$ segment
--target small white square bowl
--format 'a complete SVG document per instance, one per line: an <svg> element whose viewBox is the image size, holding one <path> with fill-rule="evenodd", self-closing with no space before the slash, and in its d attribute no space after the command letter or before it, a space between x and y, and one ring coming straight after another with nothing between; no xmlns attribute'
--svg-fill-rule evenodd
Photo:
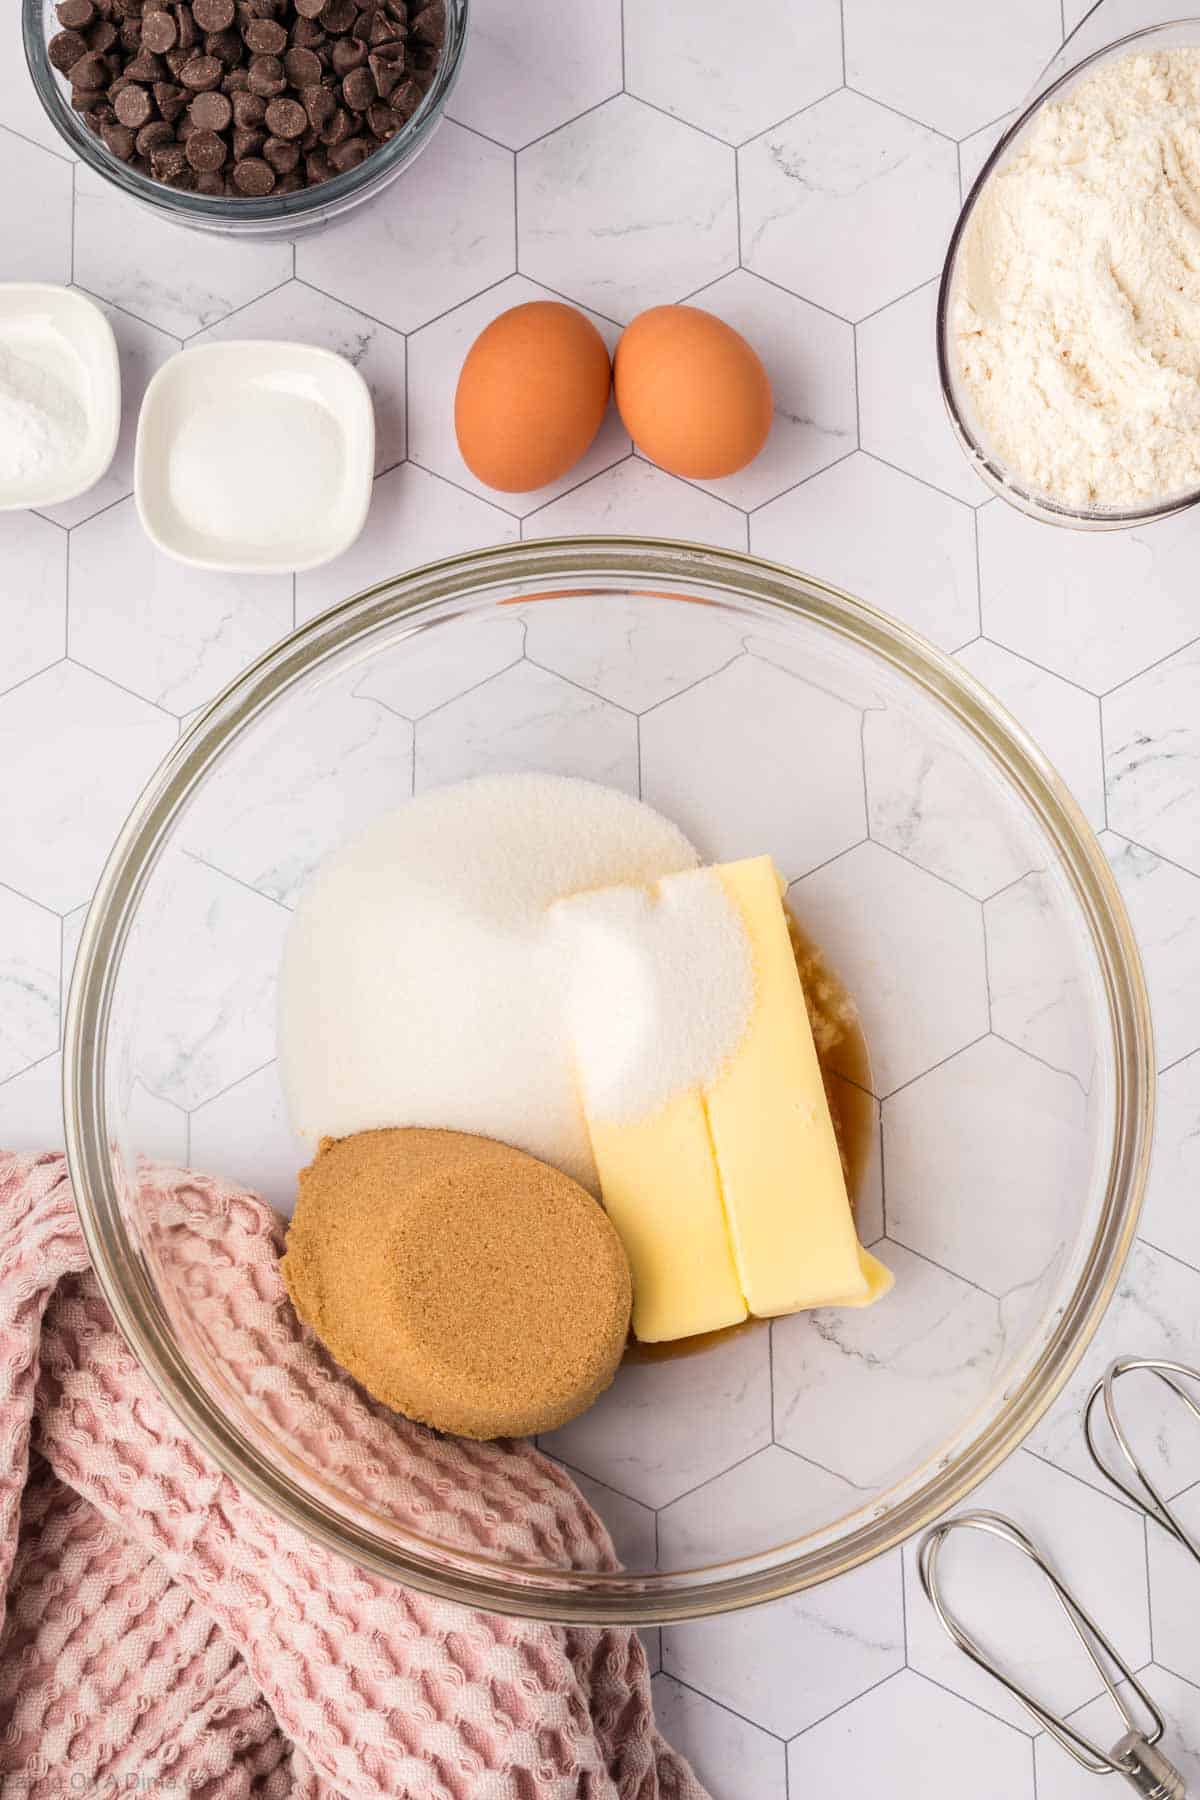
<svg viewBox="0 0 1200 1800"><path fill-rule="evenodd" d="M333 352L302 343L239 340L186 348L161 367L147 389L140 414L135 449L134 495L143 527L158 549L188 565L233 573L298 572L320 566L344 552L360 534L369 508L373 476L375 427L373 407L366 383L352 364Z"/></svg>
<svg viewBox="0 0 1200 1800"><path fill-rule="evenodd" d="M44 454L35 467L17 473L0 464L0 512L54 505L75 498L95 485L107 471L115 452L120 425L121 391L117 346L110 324L98 306L83 295L59 284L0 283L0 388L4 388L6 358L19 359L22 383L51 391L57 382L78 402L86 422L80 441L67 455L48 459Z"/></svg>

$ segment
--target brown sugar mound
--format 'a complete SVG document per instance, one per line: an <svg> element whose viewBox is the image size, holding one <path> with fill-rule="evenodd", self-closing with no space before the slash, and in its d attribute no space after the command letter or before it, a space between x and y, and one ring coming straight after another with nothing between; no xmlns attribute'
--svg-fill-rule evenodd
<svg viewBox="0 0 1200 1800"><path fill-rule="evenodd" d="M524 1153L487 1138L446 1130L398 1127L322 1141L317 1157L300 1175L300 1194L281 1268L296 1310L338 1361L376 1398L410 1417L447 1432L475 1438L532 1435L562 1424L587 1408L611 1382L626 1343L632 1298L630 1269L619 1237L599 1203L570 1178Z"/></svg>

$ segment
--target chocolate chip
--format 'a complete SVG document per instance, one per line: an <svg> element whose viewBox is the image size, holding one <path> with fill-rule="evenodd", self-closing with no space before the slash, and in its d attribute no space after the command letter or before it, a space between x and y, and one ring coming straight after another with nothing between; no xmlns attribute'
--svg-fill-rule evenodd
<svg viewBox="0 0 1200 1800"><path fill-rule="evenodd" d="M183 116L179 119L174 129L175 137L179 143L185 144L197 128L194 124L189 113L185 112Z"/></svg>
<svg viewBox="0 0 1200 1800"><path fill-rule="evenodd" d="M73 110L82 114L87 114L98 108L106 106L104 89L76 89L71 90L70 103Z"/></svg>
<svg viewBox="0 0 1200 1800"><path fill-rule="evenodd" d="M196 25L203 31L210 32L225 30L233 25L236 13L234 0L192 0L192 10Z"/></svg>
<svg viewBox="0 0 1200 1800"><path fill-rule="evenodd" d="M224 31L207 34L204 41L205 54L216 57L225 70L240 65L244 54L243 41L236 31L231 28Z"/></svg>
<svg viewBox="0 0 1200 1800"><path fill-rule="evenodd" d="M367 36L368 45L372 48L377 48L385 44L402 43L403 39L398 33L396 25L384 12L380 11L373 16Z"/></svg>
<svg viewBox="0 0 1200 1800"><path fill-rule="evenodd" d="M119 40L123 49L135 54L140 46L142 23L139 18L126 18L121 21L119 32Z"/></svg>
<svg viewBox="0 0 1200 1800"><path fill-rule="evenodd" d="M108 20L101 19L96 22L87 33L88 48L96 54L107 54L119 44L119 35L116 27Z"/></svg>
<svg viewBox="0 0 1200 1800"><path fill-rule="evenodd" d="M298 167L301 153L299 143L279 137L272 136L267 138L263 148L263 156L278 174L289 174Z"/></svg>
<svg viewBox="0 0 1200 1800"><path fill-rule="evenodd" d="M334 172L327 155L323 150L314 150L305 156L305 170L309 183L314 185L330 179Z"/></svg>
<svg viewBox="0 0 1200 1800"><path fill-rule="evenodd" d="M182 70L191 59L193 52L189 49L185 49L178 46L165 54L162 60L171 76L178 79Z"/></svg>
<svg viewBox="0 0 1200 1800"><path fill-rule="evenodd" d="M174 47L178 38L178 27L175 18L163 8L146 13L142 23L141 42L144 47L156 53L164 53Z"/></svg>
<svg viewBox="0 0 1200 1800"><path fill-rule="evenodd" d="M279 57L288 46L288 33L276 20L255 17L245 26L242 35L246 46L253 54L264 54Z"/></svg>
<svg viewBox="0 0 1200 1800"><path fill-rule="evenodd" d="M236 125L243 128L252 129L262 124L265 118L266 104L262 97L248 91L233 95L232 106L233 119Z"/></svg>
<svg viewBox="0 0 1200 1800"><path fill-rule="evenodd" d="M405 51L403 45L398 44L371 54L368 60L368 68L374 83L379 99L387 99L403 77L405 66Z"/></svg>
<svg viewBox="0 0 1200 1800"><path fill-rule="evenodd" d="M326 0L294 0L296 11L300 18L307 20L315 20L322 11Z"/></svg>
<svg viewBox="0 0 1200 1800"><path fill-rule="evenodd" d="M195 191L210 196L224 196L228 191L228 186L223 173L218 172L201 172L196 175Z"/></svg>
<svg viewBox="0 0 1200 1800"><path fill-rule="evenodd" d="M47 48L47 53L52 66L60 72L65 74L88 53L88 47L82 35L77 31L68 29L59 32L50 39Z"/></svg>
<svg viewBox="0 0 1200 1800"><path fill-rule="evenodd" d="M257 158L265 145L267 133L253 128L235 127L232 138L234 158L237 162Z"/></svg>
<svg viewBox="0 0 1200 1800"><path fill-rule="evenodd" d="M418 108L424 97L421 89L415 81L410 79L405 81L389 95L389 105L406 121Z"/></svg>
<svg viewBox="0 0 1200 1800"><path fill-rule="evenodd" d="M135 144L135 134L128 128L118 122L101 124L101 136L109 151L123 161L130 161L133 155Z"/></svg>
<svg viewBox="0 0 1200 1800"><path fill-rule="evenodd" d="M60 0L60 4L56 8L56 16L59 24L64 28L82 32L96 20L97 12L91 0Z"/></svg>
<svg viewBox="0 0 1200 1800"><path fill-rule="evenodd" d="M363 162L373 147L366 138L356 136L347 139L330 150L330 161L334 169L339 173L344 173Z"/></svg>
<svg viewBox="0 0 1200 1800"><path fill-rule="evenodd" d="M186 154L188 162L195 171L209 173L214 172L222 167L226 160L227 148L225 141L216 131L196 128L187 139Z"/></svg>
<svg viewBox="0 0 1200 1800"><path fill-rule="evenodd" d="M124 73L130 80L147 84L152 84L166 76L168 64L165 59L160 57L143 47L135 57L125 66ZM169 55L177 54L171 51Z"/></svg>
<svg viewBox="0 0 1200 1800"><path fill-rule="evenodd" d="M317 49L327 43L326 34L318 22L298 16L291 29L290 38L293 45L300 48Z"/></svg>
<svg viewBox="0 0 1200 1800"><path fill-rule="evenodd" d="M161 118L146 124L137 132L136 143L137 152L142 157L148 158L156 149L160 149L174 141L174 133L171 125Z"/></svg>
<svg viewBox="0 0 1200 1800"><path fill-rule="evenodd" d="M253 197L265 197L272 192L276 184L275 172L266 161L255 156L236 162L233 172L233 183L241 194Z"/></svg>
<svg viewBox="0 0 1200 1800"><path fill-rule="evenodd" d="M68 74L72 85L76 90L101 91L108 83L109 71L106 64L101 56L87 53L71 65Z"/></svg>
<svg viewBox="0 0 1200 1800"><path fill-rule="evenodd" d="M353 37L338 38L331 47L330 66L337 75L342 76L367 63L368 47L364 40Z"/></svg>
<svg viewBox="0 0 1200 1800"><path fill-rule="evenodd" d="M192 7L184 0L174 8L177 24L179 46L184 49L196 48L201 39L201 27L197 24Z"/></svg>
<svg viewBox="0 0 1200 1800"><path fill-rule="evenodd" d="M307 127L308 119L304 107L295 100L278 98L267 103L265 114L266 125L271 134L279 138L290 140L300 138Z"/></svg>
<svg viewBox="0 0 1200 1800"><path fill-rule="evenodd" d="M295 193L302 190L305 184L298 172L293 171L282 176L277 182L275 190L276 195Z"/></svg>
<svg viewBox="0 0 1200 1800"><path fill-rule="evenodd" d="M353 129L349 115L345 108L338 106L328 121L320 130L321 143L330 148L343 142L351 135Z"/></svg>
<svg viewBox="0 0 1200 1800"><path fill-rule="evenodd" d="M403 122L399 115L382 100L375 100L367 110L367 123L373 135L381 142L386 142L399 130Z"/></svg>
<svg viewBox="0 0 1200 1800"><path fill-rule="evenodd" d="M310 124L317 129L324 127L332 117L336 109L336 100L332 91L324 86L313 86L304 88L301 97Z"/></svg>
<svg viewBox="0 0 1200 1800"><path fill-rule="evenodd" d="M123 89L115 99L114 110L117 118L122 125L136 130L148 123L153 115L154 105L150 95L145 88L135 83Z"/></svg>
<svg viewBox="0 0 1200 1800"><path fill-rule="evenodd" d="M255 55L249 66L249 90L266 98L280 94L286 85L282 62L274 54Z"/></svg>
<svg viewBox="0 0 1200 1800"><path fill-rule="evenodd" d="M187 93L181 86L167 82L155 82L152 90L156 105L163 119L169 123L177 119L187 103Z"/></svg>
<svg viewBox="0 0 1200 1800"><path fill-rule="evenodd" d="M321 23L326 30L332 33L343 33L350 30L357 18L357 9L353 0L326 0L320 12Z"/></svg>
<svg viewBox="0 0 1200 1800"><path fill-rule="evenodd" d="M368 68L360 67L352 70L342 82L341 91L345 104L355 112L363 112L378 97L374 76Z"/></svg>
<svg viewBox="0 0 1200 1800"><path fill-rule="evenodd" d="M188 108L189 115L196 128L211 132L220 132L228 127L233 117L233 104L225 94L208 90L197 95Z"/></svg>
<svg viewBox="0 0 1200 1800"><path fill-rule="evenodd" d="M287 51L283 58L286 77L293 87L299 90L320 83L322 72L322 66L320 60L311 49L295 46Z"/></svg>
<svg viewBox="0 0 1200 1800"><path fill-rule="evenodd" d="M433 0L411 20L411 31L413 36L420 41L439 49L445 41L445 10L441 0Z"/></svg>
<svg viewBox="0 0 1200 1800"><path fill-rule="evenodd" d="M186 152L181 145L171 144L152 152L150 159L151 168L155 178L161 181L171 181L185 170L187 166Z"/></svg>
<svg viewBox="0 0 1200 1800"><path fill-rule="evenodd" d="M249 92L249 71L242 66L228 71L223 78L221 86L221 91L230 96L240 93Z"/></svg>
<svg viewBox="0 0 1200 1800"><path fill-rule="evenodd" d="M219 87L223 71L221 63L215 56L199 55L191 58L180 71L180 79L184 86L197 92Z"/></svg>

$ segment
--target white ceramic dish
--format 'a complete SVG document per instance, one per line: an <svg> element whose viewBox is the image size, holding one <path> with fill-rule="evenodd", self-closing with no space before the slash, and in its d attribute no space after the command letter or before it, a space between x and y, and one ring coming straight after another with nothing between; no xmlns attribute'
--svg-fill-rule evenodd
<svg viewBox="0 0 1200 1800"><path fill-rule="evenodd" d="M99 306L79 293L57 284L0 283L0 366L8 356L21 361L9 369L9 378L25 386L59 382L78 403L86 423L81 441L65 457L39 457L33 466L17 470L6 457L0 465L0 511L54 505L74 498L92 488L108 469L117 445L121 407L118 355L113 331Z"/></svg>
<svg viewBox="0 0 1200 1800"><path fill-rule="evenodd" d="M285 572L312 569L344 552L360 534L369 507L374 463L374 413L367 385L349 362L332 352L299 342L233 341L181 351L160 369L147 390L139 420L135 456L135 497L144 529L158 548L186 564L228 572Z"/></svg>

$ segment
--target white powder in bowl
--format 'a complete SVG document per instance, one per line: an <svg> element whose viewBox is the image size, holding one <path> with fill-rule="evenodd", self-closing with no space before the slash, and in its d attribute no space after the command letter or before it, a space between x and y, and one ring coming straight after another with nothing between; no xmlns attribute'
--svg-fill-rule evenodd
<svg viewBox="0 0 1200 1800"><path fill-rule="evenodd" d="M985 441L1026 482L1071 507L1138 505L1200 485L1200 50L1183 48L1126 56L1102 66L1060 101L1045 106L1020 147L991 176L969 225L950 319L960 371Z"/></svg>
<svg viewBox="0 0 1200 1800"><path fill-rule="evenodd" d="M545 914L560 897L629 882L643 884L698 865L697 853L673 824L623 793L580 780L525 774L480 778L424 794L384 817L325 861L299 906L287 940L281 981L280 1058L292 1125L310 1142L372 1128L418 1124L458 1129L498 1138L551 1163L595 1189L596 1175L574 1077L564 1015L563 949Z"/></svg>

